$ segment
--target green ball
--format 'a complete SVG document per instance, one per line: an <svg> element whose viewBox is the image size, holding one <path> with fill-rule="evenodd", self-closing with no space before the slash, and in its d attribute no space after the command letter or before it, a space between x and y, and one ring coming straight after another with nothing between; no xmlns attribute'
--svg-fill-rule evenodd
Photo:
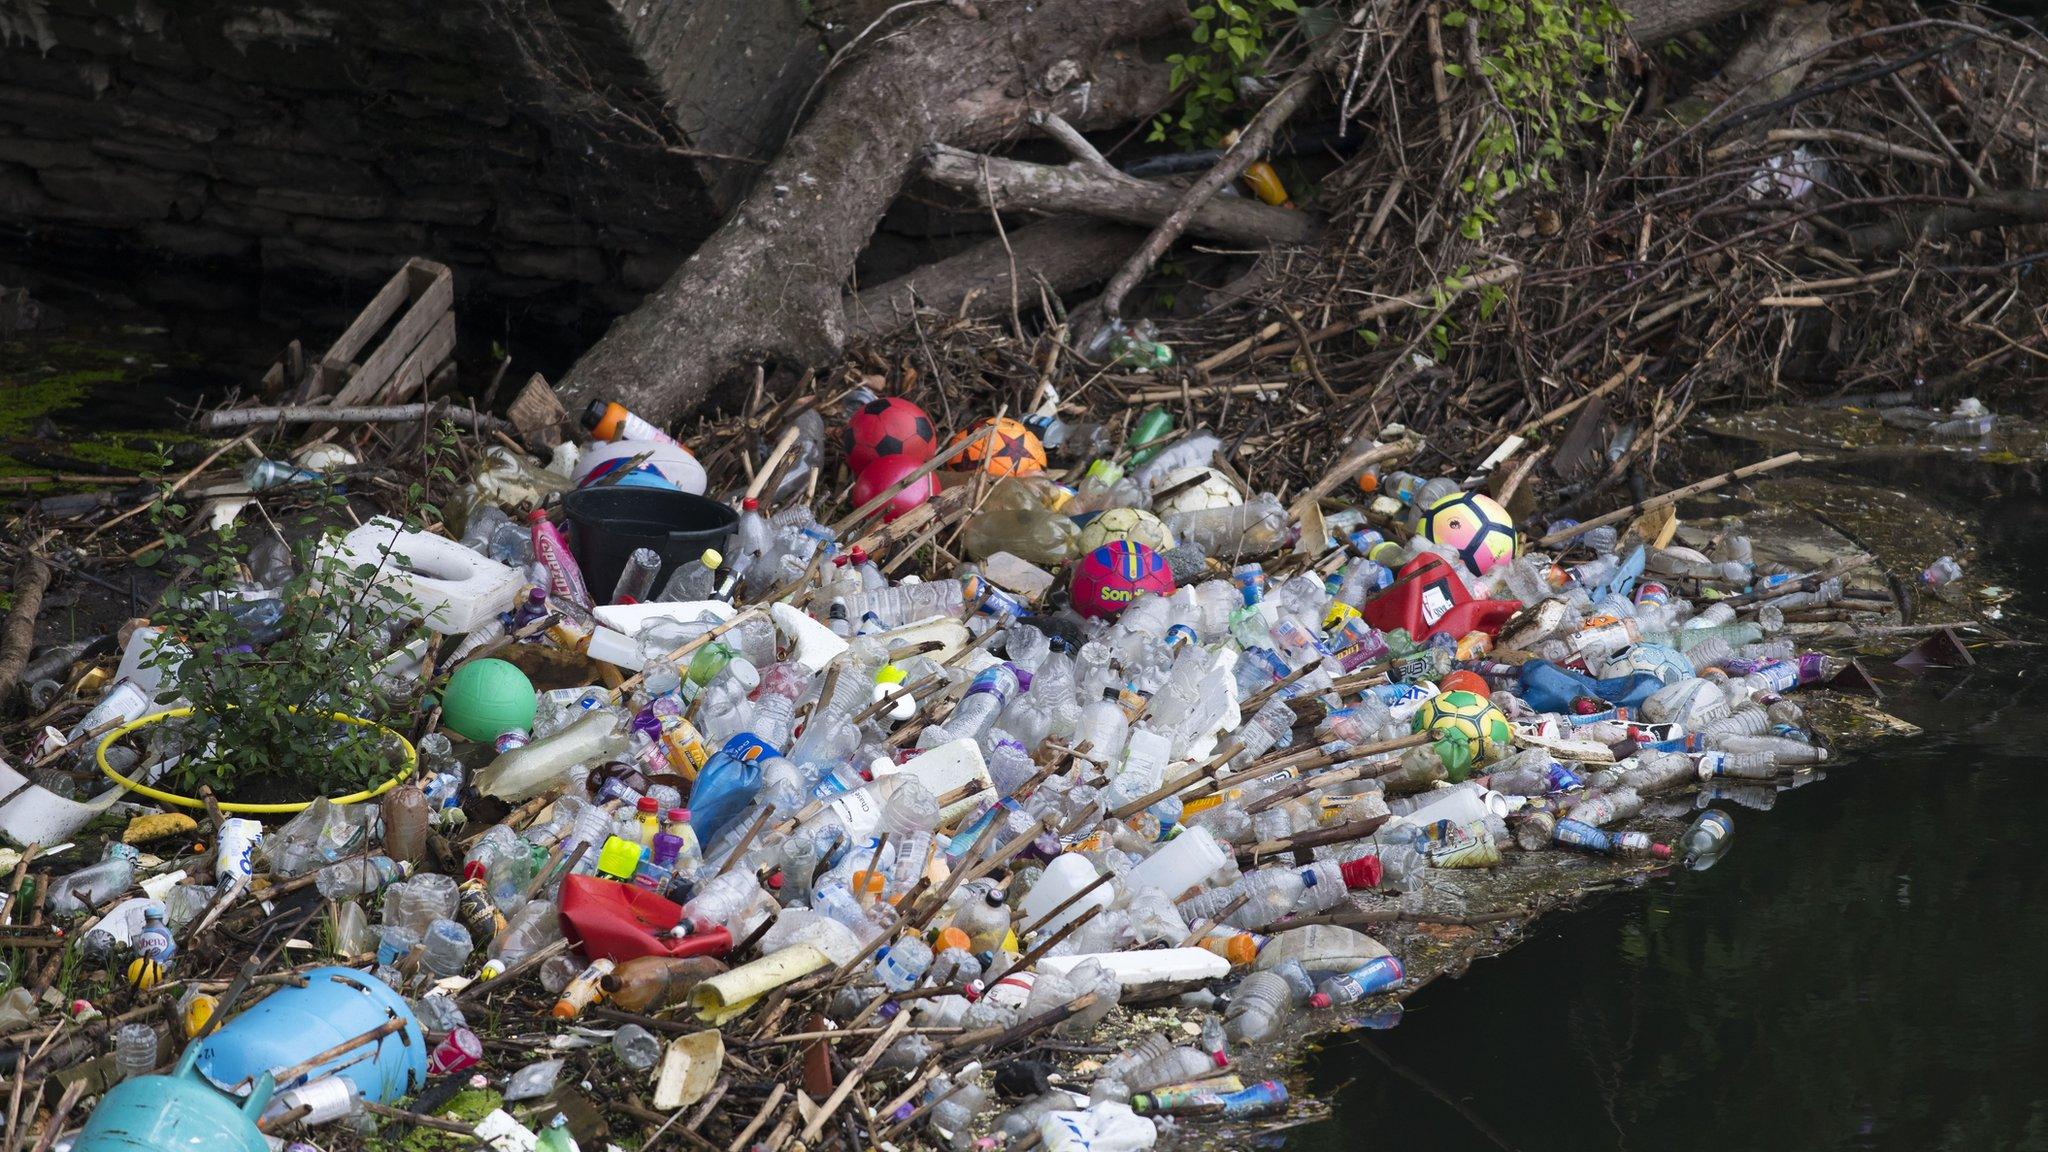
<svg viewBox="0 0 2048 1152"><path fill-rule="evenodd" d="M490 742L505 732L517 729L530 730L537 712L537 694L527 675L512 663L497 659L484 659L467 662L452 674L441 697L444 726L472 741Z"/></svg>

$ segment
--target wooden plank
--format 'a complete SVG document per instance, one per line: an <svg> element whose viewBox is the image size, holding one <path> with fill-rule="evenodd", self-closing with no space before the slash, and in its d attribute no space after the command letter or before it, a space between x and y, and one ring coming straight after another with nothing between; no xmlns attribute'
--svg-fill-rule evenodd
<svg viewBox="0 0 2048 1152"><path fill-rule="evenodd" d="M412 291L412 303L391 328L390 333L335 396L333 403L338 406L355 405L371 402L389 383L394 372L452 305L452 273L445 266L415 257L409 260L403 273Z"/></svg>
<svg viewBox="0 0 2048 1152"><path fill-rule="evenodd" d="M307 400L340 386L348 379L350 366L368 343L404 304L408 294L410 263L392 276L322 357L314 372Z"/></svg>
<svg viewBox="0 0 2048 1152"><path fill-rule="evenodd" d="M451 311L444 311L438 320L394 373L384 395L373 402L380 404L397 404L408 400L452 354L456 343L455 314Z"/></svg>

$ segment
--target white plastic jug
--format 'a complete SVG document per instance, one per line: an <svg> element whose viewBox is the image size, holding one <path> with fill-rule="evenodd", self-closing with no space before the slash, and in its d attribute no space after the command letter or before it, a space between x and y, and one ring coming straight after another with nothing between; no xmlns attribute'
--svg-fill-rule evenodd
<svg viewBox="0 0 2048 1152"><path fill-rule="evenodd" d="M1228 862L1229 856L1205 826L1190 826L1133 868L1124 878L1124 892L1133 894L1149 889L1166 893L1172 899L1200 884Z"/></svg>
<svg viewBox="0 0 2048 1152"><path fill-rule="evenodd" d="M1039 880L1026 894L1021 904L1022 919L1019 927L1033 924L1074 895L1096 882L1099 874L1094 864L1084 856L1070 852L1057 857L1046 866ZM1114 896L1114 884L1101 884L1036 929L1040 935L1050 935L1095 908L1109 906Z"/></svg>

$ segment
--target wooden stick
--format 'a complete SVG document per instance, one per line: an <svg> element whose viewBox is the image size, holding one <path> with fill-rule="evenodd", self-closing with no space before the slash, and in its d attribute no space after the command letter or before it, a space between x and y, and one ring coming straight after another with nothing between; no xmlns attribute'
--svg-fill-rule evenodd
<svg viewBox="0 0 2048 1152"><path fill-rule="evenodd" d="M0 633L0 703L4 703L14 692L33 645L35 626L44 593L50 582L51 568L37 552L26 551L16 566L12 590L13 602Z"/></svg>
<svg viewBox="0 0 2048 1152"><path fill-rule="evenodd" d="M472 432L496 431L515 435L519 432L515 425L491 414L437 402L423 402L414 404L330 408L318 406L275 406L217 410L207 415L203 426L211 432L256 425L329 423L342 424L412 423L434 417L447 420Z"/></svg>
<svg viewBox="0 0 2048 1152"><path fill-rule="evenodd" d="M1675 504L1685 499L1803 460L1801 452L1793 451L1735 469L1635 503L1545 536L1536 541L1535 547L1548 548L1598 528L1619 522L1645 512Z"/></svg>
<svg viewBox="0 0 2048 1152"><path fill-rule="evenodd" d="M184 474L169 487L169 493L174 494L180 491L192 480L202 473L223 455L237 447L251 443L254 433L245 433L239 437L216 449L203 459L191 470ZM137 515L151 507L154 502L146 502L103 522L86 535L85 539L89 541L108 529Z"/></svg>

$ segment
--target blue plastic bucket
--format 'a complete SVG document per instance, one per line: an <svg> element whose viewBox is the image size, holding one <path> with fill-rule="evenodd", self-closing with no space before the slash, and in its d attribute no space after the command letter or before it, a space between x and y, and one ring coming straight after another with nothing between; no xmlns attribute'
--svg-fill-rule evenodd
<svg viewBox="0 0 2048 1152"><path fill-rule="evenodd" d="M329 1075L340 1075L355 1084L367 1100L389 1104L425 1084L428 1048L422 1027L401 995L373 976L345 967L325 967L304 972L305 987L285 986L238 1015L198 1045L197 1069L221 1090L236 1093L261 1074L288 1068L378 1027L394 1017L405 1022L399 1030L324 1062L281 1088Z"/></svg>
<svg viewBox="0 0 2048 1152"><path fill-rule="evenodd" d="M267 1074L259 1077L249 1098L239 1102L216 1091L194 1068L200 1048L189 1046L170 1076L149 1075L126 1080L110 1089L89 1117L72 1147L74 1152L268 1152L269 1146L255 1123L271 1097L273 1085Z"/></svg>

